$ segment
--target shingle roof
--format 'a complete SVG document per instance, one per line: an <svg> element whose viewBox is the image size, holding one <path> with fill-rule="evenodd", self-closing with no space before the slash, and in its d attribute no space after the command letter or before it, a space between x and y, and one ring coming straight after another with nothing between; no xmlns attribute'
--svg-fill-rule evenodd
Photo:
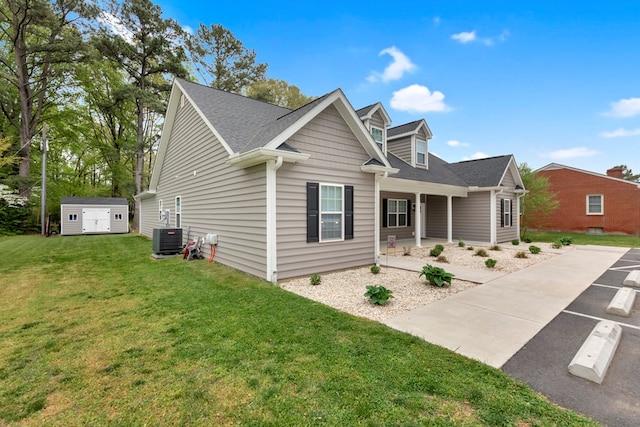
<svg viewBox="0 0 640 427"><path fill-rule="evenodd" d="M424 120L419 120L407 123L398 126L387 128L387 138L391 138L394 136L416 131L420 125Z"/></svg>
<svg viewBox="0 0 640 427"><path fill-rule="evenodd" d="M374 103L374 104L369 105L360 109L356 110L356 114L360 117L366 116L377 104L378 103Z"/></svg>
<svg viewBox="0 0 640 427"><path fill-rule="evenodd" d="M120 198L98 197L82 197L70 196L68 197L62 197L61 204L67 204L90 205L128 205L128 202L126 198Z"/></svg>
<svg viewBox="0 0 640 427"><path fill-rule="evenodd" d="M449 169L466 181L469 186L488 187L498 186L509 163L513 155L504 155L489 158L465 161L449 164Z"/></svg>
<svg viewBox="0 0 640 427"><path fill-rule="evenodd" d="M388 152L387 157L393 168L399 169L398 173L390 177L433 183L467 187L467 183L464 180L449 169L447 162L432 154L428 154L429 169L414 168L410 165L393 154Z"/></svg>

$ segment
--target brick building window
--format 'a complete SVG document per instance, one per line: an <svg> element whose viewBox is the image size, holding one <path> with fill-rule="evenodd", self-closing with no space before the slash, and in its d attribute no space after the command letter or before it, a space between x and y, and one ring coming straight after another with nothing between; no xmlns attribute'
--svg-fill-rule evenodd
<svg viewBox="0 0 640 427"><path fill-rule="evenodd" d="M601 215L604 213L603 204L603 195L587 195L586 202L586 210L587 215Z"/></svg>

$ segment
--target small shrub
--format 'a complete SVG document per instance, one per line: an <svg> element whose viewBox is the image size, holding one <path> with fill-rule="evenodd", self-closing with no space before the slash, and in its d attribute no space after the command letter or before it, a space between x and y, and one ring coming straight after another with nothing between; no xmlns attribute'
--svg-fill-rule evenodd
<svg viewBox="0 0 640 427"><path fill-rule="evenodd" d="M437 248L434 248L430 250L430 256L434 257L438 257L443 252Z"/></svg>
<svg viewBox="0 0 640 427"><path fill-rule="evenodd" d="M410 246L406 246L408 247L403 246L403 256L410 256L411 254L412 247Z"/></svg>
<svg viewBox="0 0 640 427"><path fill-rule="evenodd" d="M512 245L514 245L515 246L520 244L520 240L519 239L515 239L511 241Z"/></svg>
<svg viewBox="0 0 640 427"><path fill-rule="evenodd" d="M310 281L311 285L320 285L322 280L320 275L316 274L314 274L310 277Z"/></svg>
<svg viewBox="0 0 640 427"><path fill-rule="evenodd" d="M555 249L560 249L563 245L559 240L552 243L551 242L551 247Z"/></svg>
<svg viewBox="0 0 640 427"><path fill-rule="evenodd" d="M500 246L496 244L496 245L491 246L489 249L489 250L496 251L500 251L503 249Z"/></svg>
<svg viewBox="0 0 640 427"><path fill-rule="evenodd" d="M523 251L520 251L516 253L514 257L517 258L523 259L528 258L527 253Z"/></svg>
<svg viewBox="0 0 640 427"><path fill-rule="evenodd" d="M532 243L532 239L528 237L526 237L522 239L523 242L528 243Z"/></svg>
<svg viewBox="0 0 640 427"><path fill-rule="evenodd" d="M473 246L469 246L468 245L467 250L473 251L474 249L474 247Z"/></svg>
<svg viewBox="0 0 640 427"><path fill-rule="evenodd" d="M481 248L480 248L475 251L474 256L487 257L488 255L487 251L485 249Z"/></svg>
<svg viewBox="0 0 640 427"><path fill-rule="evenodd" d="M437 248L440 252L444 251L445 247L444 246L440 244L436 244L435 247L436 250Z"/></svg>
<svg viewBox="0 0 640 427"><path fill-rule="evenodd" d="M460 238L458 241L458 246L461 247L465 247L466 244L465 243L463 240L463 239Z"/></svg>
<svg viewBox="0 0 640 427"><path fill-rule="evenodd" d="M567 246L572 244L572 237L566 236L562 237L561 236L560 240L559 240L562 245Z"/></svg>
<svg viewBox="0 0 640 427"><path fill-rule="evenodd" d="M372 265L370 269L371 273L375 275L376 274L380 273L380 267L378 265L374 264L375 265Z"/></svg>
<svg viewBox="0 0 640 427"><path fill-rule="evenodd" d="M490 268L494 268L498 261L494 259L488 258L490 259L485 260L485 263L486 267Z"/></svg>
<svg viewBox="0 0 640 427"><path fill-rule="evenodd" d="M448 259L443 255L441 255L437 257L436 261L438 262L445 263L449 263Z"/></svg>
<svg viewBox="0 0 640 427"><path fill-rule="evenodd" d="M454 275L445 271L443 268L432 266L428 264L423 267L422 271L419 276L420 277L424 276L428 283L435 286L441 287L450 285L452 279Z"/></svg>
<svg viewBox="0 0 640 427"><path fill-rule="evenodd" d="M540 248L536 246L532 245L530 246L529 247L529 251L533 254L537 254L541 252L541 248Z"/></svg>
<svg viewBox="0 0 640 427"><path fill-rule="evenodd" d="M392 292L394 291L388 289L383 286L376 286L370 285L366 286L367 292L363 295L369 298L370 302L377 305L386 305L389 299L393 297Z"/></svg>

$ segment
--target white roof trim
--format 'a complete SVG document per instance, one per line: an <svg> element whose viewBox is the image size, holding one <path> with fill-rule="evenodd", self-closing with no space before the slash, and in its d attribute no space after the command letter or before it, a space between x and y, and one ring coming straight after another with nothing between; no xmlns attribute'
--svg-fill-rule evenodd
<svg viewBox="0 0 640 427"><path fill-rule="evenodd" d="M275 149L284 143L330 105L334 105L365 150L370 157L378 160L386 166L391 167L388 161L371 135L367 130L353 108L348 101L342 90L338 89L328 95L304 115L265 145L264 148L271 149Z"/></svg>
<svg viewBox="0 0 640 427"><path fill-rule="evenodd" d="M551 163L534 171L535 172L548 170L567 169L586 174L591 175L602 178L606 178L612 180L628 184L631 184L639 188L640 188L640 183L639 183L618 178L607 175L581 169L560 164L556 163Z"/></svg>
<svg viewBox="0 0 640 427"><path fill-rule="evenodd" d="M230 165L245 168L253 166L280 157L282 158L284 162L293 163L306 160L311 156L305 153L300 153L288 151L269 149L260 147L241 154L236 153L230 156L226 163Z"/></svg>
<svg viewBox="0 0 640 427"><path fill-rule="evenodd" d="M154 197L156 194L156 192L154 191L148 190L150 191L144 191L141 193L134 195L134 199L138 200L142 200Z"/></svg>
<svg viewBox="0 0 640 427"><path fill-rule="evenodd" d="M373 115L376 111L381 110L381 114L383 115L384 123L387 126L391 125L392 122L390 117L381 102L377 102L366 115L360 116L361 121L362 120L367 120L371 119Z"/></svg>
<svg viewBox="0 0 640 427"><path fill-rule="evenodd" d="M429 140L433 138L433 135L425 119L420 120L421 123L417 125L415 129L411 131L400 134L395 135L390 137L387 133L387 140L392 140L404 137L418 134L420 128L424 126L427 137L426 139ZM397 127L403 126L402 124Z"/></svg>
<svg viewBox="0 0 640 427"><path fill-rule="evenodd" d="M391 174L395 174L399 172L399 169L395 168L389 168L384 166L376 165L363 165L361 166L361 170L362 172L371 173L384 173L386 172Z"/></svg>

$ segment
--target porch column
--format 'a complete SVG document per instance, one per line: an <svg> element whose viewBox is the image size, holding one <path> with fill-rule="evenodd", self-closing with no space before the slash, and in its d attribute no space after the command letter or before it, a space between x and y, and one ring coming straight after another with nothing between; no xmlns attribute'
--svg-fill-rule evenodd
<svg viewBox="0 0 640 427"><path fill-rule="evenodd" d="M415 211L415 218L414 216L415 226L414 232L415 234L415 243L416 247L421 247L421 222L422 218L421 207L421 193L415 193L416 200L415 203L416 208Z"/></svg>
<svg viewBox="0 0 640 427"><path fill-rule="evenodd" d="M448 194L447 199L447 240L449 243L453 242L452 233L452 196Z"/></svg>

